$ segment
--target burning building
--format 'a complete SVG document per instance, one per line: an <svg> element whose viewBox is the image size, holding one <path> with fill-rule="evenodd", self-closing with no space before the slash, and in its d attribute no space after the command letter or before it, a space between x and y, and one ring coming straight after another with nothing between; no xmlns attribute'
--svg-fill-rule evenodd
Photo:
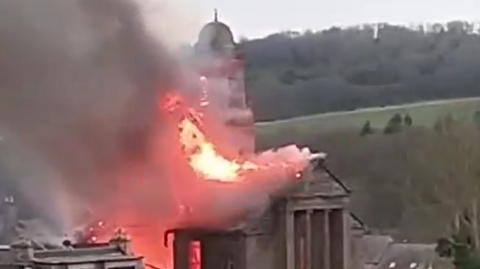
<svg viewBox="0 0 480 269"><path fill-rule="evenodd" d="M116 166L109 166L106 170L113 173L101 173L114 184L115 188L108 187L109 196L98 200L75 194L72 188L72 197L79 204L76 216L69 230L51 237L44 235L46 239L57 241L63 235L70 236L71 230L80 227L80 235L74 237L81 241L101 243L107 241L112 231L117 228L125 229L131 237L133 249L145 257L147 262L161 268L171 268L169 250L162 248L161 237L164 231L172 227L235 231L246 230L228 227L250 223L243 221L245 217L254 216L271 202L269 196L281 190L291 181L296 181L301 175L295 176L307 165L311 152L292 146L259 154L254 153L253 115L248 105L243 80L243 58L240 47L234 42L232 33L228 27L216 19L202 30L195 48L195 57L185 69L194 70L194 76L184 77L179 74L174 83L158 84L166 90L158 89L159 93L152 106L152 98L148 98L149 112L160 115L161 120L149 115L148 149L145 156L124 170ZM35 229L24 229L32 232L27 234L37 238ZM99 185L92 180L92 191ZM139 139L135 136L128 141Z"/></svg>
<svg viewBox="0 0 480 269"><path fill-rule="evenodd" d="M306 168L295 176L299 179L294 183L270 196L264 207L249 211L230 226L220 228L195 225L188 225L169 230L165 234L165 244L173 246L173 265L175 269L252 269L256 268L287 269L339 269L354 268L353 263L358 263L352 230L358 229L346 207L350 191L324 167L324 156L318 154ZM198 41L195 47L201 76L220 85L219 89L229 89L218 96L224 99L211 101L224 106L222 111L232 111L224 121L231 130L232 136L227 144L239 145L238 150L252 153L254 149L253 118L246 96L243 73L243 54L239 46L235 43L230 28L225 24L219 21L215 13L215 19L201 30ZM208 89L216 90L214 85Z"/></svg>
<svg viewBox="0 0 480 269"><path fill-rule="evenodd" d="M230 268L246 269L259 268L312 269L330 268L337 269L352 268L355 251L352 247L352 228L354 228L351 216L345 208L349 200L349 190L339 181L325 170L321 164L313 165L304 171L299 182L286 190L280 195L271 198L268 208L253 213L231 227L219 230L191 227L171 230L166 235L173 234L174 269L194 269L207 268L211 269ZM166 244L169 238L165 238Z"/></svg>
<svg viewBox="0 0 480 269"><path fill-rule="evenodd" d="M27 243L8 250L24 249L22 263L30 267L66 267L79 263L84 267L97 267L96 258L104 265L107 257L115 257L113 267L141 267L139 258L129 254L121 256L126 251L112 245L102 245L113 230L120 227L132 237L132 246L136 253L143 255L148 263L162 268L171 268L168 252L158 246L163 231L170 229L166 234L173 234L173 266L177 269L198 267L207 269L228 268L248 269L260 267L264 268L307 269L326 268L343 269L349 267L350 252L350 216L345 207L349 199L349 191L324 168L321 155L312 155L310 151L292 146L256 154L254 150L253 118L244 85L243 53L234 40L231 30L215 16L215 20L204 27L195 46L195 56L187 71L194 70L194 76L185 78L178 74L172 82L155 84L155 95L142 95L148 102L137 107L148 107L145 112L149 129L145 153L125 170L108 162L101 174L93 173L83 196L78 198L90 214L79 221L84 230L82 239L99 243L91 248L72 249L70 254L62 250L32 250ZM90 198L90 191L101 190L96 179L104 179L110 196L98 191L98 200ZM76 193L76 184L71 183L68 190ZM116 258L129 260L130 266L119 262ZM94 149L104 142L87 144ZM132 132L137 133L139 126L135 122ZM86 221L102 225L83 225ZM147 62L149 67L161 64ZM82 138L91 132L77 134ZM137 73L142 74L146 71L142 67ZM136 38L121 38L121 42ZM59 155L67 157L69 150ZM66 173L76 179L76 173ZM135 136L128 142L141 139ZM138 119L145 120L142 112ZM156 75L157 68L150 73ZM129 157L124 162L130 164ZM107 133L104 138L112 137ZM69 259L71 253L75 258Z"/></svg>

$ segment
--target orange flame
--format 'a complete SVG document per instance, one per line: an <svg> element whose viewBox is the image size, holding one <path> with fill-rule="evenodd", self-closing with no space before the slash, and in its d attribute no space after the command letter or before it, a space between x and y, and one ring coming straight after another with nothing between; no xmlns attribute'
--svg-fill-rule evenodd
<svg viewBox="0 0 480 269"><path fill-rule="evenodd" d="M294 163L299 160L289 161L275 161L261 164L254 161L241 160L238 155L236 158L228 158L220 154L214 143L210 141L203 130L203 118L202 107L208 103L207 98L206 79L202 77L202 95L200 101L201 106L196 109L185 104L185 100L179 94L173 94L166 96L166 100L161 103L163 109L169 112L180 112L182 115L178 125L179 135L179 140L184 154L187 159L190 166L193 170L201 179L228 182L235 182L242 181L246 172L257 170L291 169L294 177L299 178L299 173L305 166ZM272 152L267 152L270 156Z"/></svg>
<svg viewBox="0 0 480 269"><path fill-rule="evenodd" d="M188 118L184 118L179 124L180 136L180 142L187 157L191 168L201 177L208 180L216 180L230 182L239 180L241 171L246 170L257 169L256 165L250 162L231 161L217 153L214 144L208 141L208 140L198 127L190 120Z"/></svg>
<svg viewBox="0 0 480 269"><path fill-rule="evenodd" d="M249 183L257 183L253 178L292 179L300 177L303 169L308 161L309 151L300 150L295 146L283 148L281 152L276 150L267 151L259 155L243 156L231 156L223 153L224 148L218 148L215 138L209 137L210 133L205 131L208 126L210 118L204 119L203 108L208 105L208 99L205 78L201 78L202 86L202 96L191 104L182 96L176 93L167 95L160 103L161 113L168 113L168 117L172 119L178 126L173 125L168 127L178 127L178 131L173 138L168 133L168 142L178 146L175 150L182 149L180 156L174 154L176 162L178 157L183 158L182 166L186 164L189 176L193 171L199 180L218 181L236 183L250 179ZM112 214L112 222L97 221L95 227L88 231L91 235L90 240L98 242L106 240L110 235L109 231L114 227L124 227L132 239L132 246L135 252L141 254L148 263L160 268L172 268L172 252L151 238L160 238L164 229L177 221L182 221L183 216L188 214L186 208L198 202L203 203L202 199L197 199L194 191L180 195L177 206L184 210L179 210L179 216L168 215L173 219L155 219L137 212L136 208L132 210L127 209L117 214L108 211L107 214ZM201 248L198 242L193 242L192 247L191 267L199 269ZM136 227L127 224L137 221L143 225ZM211 185L202 183L198 185ZM251 184L241 184L245 186ZM235 184L227 184L231 186Z"/></svg>

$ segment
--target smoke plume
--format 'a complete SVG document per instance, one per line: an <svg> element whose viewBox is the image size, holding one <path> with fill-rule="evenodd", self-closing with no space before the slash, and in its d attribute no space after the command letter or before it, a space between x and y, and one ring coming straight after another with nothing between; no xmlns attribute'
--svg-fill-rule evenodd
<svg viewBox="0 0 480 269"><path fill-rule="evenodd" d="M195 205L187 221L189 225L223 225L249 209L268 203L269 194L284 185L285 181L272 182L263 180L271 177L287 178L285 171L256 173L249 182L227 186L211 185L198 179L182 154L178 136L178 119L168 116L158 107L163 95L172 91L198 96L196 87L192 87L191 71L175 57L172 48L184 31L189 29L182 20L172 14L172 3L157 2L158 18L148 13L150 0L106 0L1 0L0 5L0 137L0 181L2 192L15 195L22 219L39 220L24 223L24 233L33 236L39 229L44 230L42 242L58 243L60 238L85 220L100 219L126 227L134 240L134 249L153 263L165 264L168 254L159 250L162 232L177 221L184 210L183 205ZM272 154L265 154L263 161L274 159ZM222 108L211 107L214 112L223 113ZM304 153L298 158L307 160ZM293 156L291 151L284 156Z"/></svg>
<svg viewBox="0 0 480 269"><path fill-rule="evenodd" d="M67 1L45 0L6 0L0 2L0 124L4 138L2 142L3 172L9 174L2 179L2 189L8 188L37 209L35 213L60 228L65 229L72 216L67 216L72 208L57 210L52 205L73 205L72 200L79 202L87 200L94 204L106 200L118 187L117 179L122 174L128 174L129 168L144 164L149 154L149 144L160 122L157 101L160 94L171 89L180 75L179 64L157 38L152 37L143 22L139 7L134 2L123 0L75 0Z"/></svg>

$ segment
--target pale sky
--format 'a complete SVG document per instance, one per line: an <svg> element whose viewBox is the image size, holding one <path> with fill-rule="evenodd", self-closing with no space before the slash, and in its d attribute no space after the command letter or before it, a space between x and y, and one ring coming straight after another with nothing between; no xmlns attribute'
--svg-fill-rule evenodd
<svg viewBox="0 0 480 269"><path fill-rule="evenodd" d="M424 22L442 22L459 19L473 21L480 21L480 0L474 0L355 0L294 0L290 1L282 0L184 0L184 2L191 3L197 8L201 19L207 22L213 19L213 9L217 7L219 14L219 19L230 26L236 37L245 36L249 38L260 37L283 30L304 30L309 28L315 30L321 30L335 25L342 26L368 22L388 22L406 24Z"/></svg>

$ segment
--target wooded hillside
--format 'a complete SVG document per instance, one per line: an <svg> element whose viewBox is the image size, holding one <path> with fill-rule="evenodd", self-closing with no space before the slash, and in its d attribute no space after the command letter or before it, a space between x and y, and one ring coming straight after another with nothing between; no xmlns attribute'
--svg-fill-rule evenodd
<svg viewBox="0 0 480 269"><path fill-rule="evenodd" d="M456 21L445 24L434 24L415 27L407 27L384 24L372 25L363 25L341 29L335 27L325 31L300 33L292 32L278 33L262 39L242 41L246 55L247 88L251 97L257 121L265 121L335 111L345 111L368 107L374 107L428 100L478 96L480 92L480 39L478 27L472 23Z"/></svg>

